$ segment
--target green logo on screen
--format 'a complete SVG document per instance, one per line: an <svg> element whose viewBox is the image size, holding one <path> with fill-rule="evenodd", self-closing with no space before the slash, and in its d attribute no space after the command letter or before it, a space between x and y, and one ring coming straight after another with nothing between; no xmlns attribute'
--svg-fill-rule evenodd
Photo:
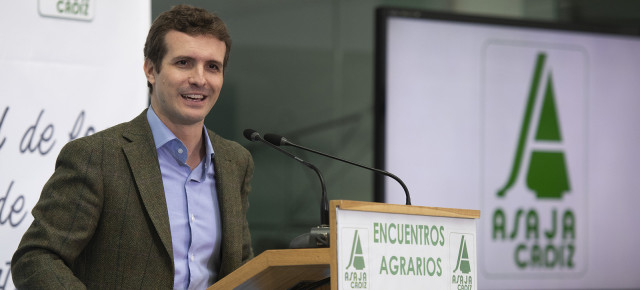
<svg viewBox="0 0 640 290"><path fill-rule="evenodd" d="M526 169L524 183L541 203L522 205L515 207L506 206L496 208L492 218L492 237L494 241L514 241L513 263L520 269L574 269L576 226L576 217L571 206L562 203L563 197L571 191L571 184L566 163L559 114L556 104L556 95L553 74L549 68L545 69L547 54L538 52L535 62L524 113L516 145L515 154L506 183L497 192L498 199L505 199L516 183L521 170ZM528 167L523 166L528 157ZM533 148L526 148L530 143ZM516 200L523 197L515 197Z"/></svg>
<svg viewBox="0 0 640 290"><path fill-rule="evenodd" d="M535 142L553 143L560 144L562 140L561 130L559 124L558 112L556 106L556 99L553 82L553 78L550 72L546 77L546 86L541 83L543 70L547 54L540 53L537 58L526 107L510 175L506 183L496 194L500 197L504 197L509 189L513 186L519 173L524 156L528 135L534 115L534 109L539 90L544 90L542 104L539 114L535 136ZM552 150L531 150L529 166L526 181L527 187L536 193L538 199L561 199L564 193L570 190L570 186L564 152Z"/></svg>

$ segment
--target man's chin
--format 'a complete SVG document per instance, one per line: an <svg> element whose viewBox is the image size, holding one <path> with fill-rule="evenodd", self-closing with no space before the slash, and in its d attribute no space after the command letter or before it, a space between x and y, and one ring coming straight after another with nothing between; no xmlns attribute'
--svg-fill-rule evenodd
<svg viewBox="0 0 640 290"><path fill-rule="evenodd" d="M209 112L211 108L206 107L202 106L204 107L191 107L183 108L183 109L180 113L180 117L185 123L186 124L192 124L199 123L203 122L205 118Z"/></svg>
<svg viewBox="0 0 640 290"><path fill-rule="evenodd" d="M194 125L202 125L206 116L207 115L190 115L188 116L184 116L181 121L182 124L187 126Z"/></svg>

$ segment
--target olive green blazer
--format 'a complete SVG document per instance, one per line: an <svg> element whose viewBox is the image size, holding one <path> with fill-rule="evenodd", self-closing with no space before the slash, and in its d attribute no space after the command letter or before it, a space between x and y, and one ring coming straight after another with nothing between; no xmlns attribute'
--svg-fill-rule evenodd
<svg viewBox="0 0 640 290"><path fill-rule="evenodd" d="M145 111L131 121L68 143L61 151L56 162L55 171L44 187L40 198L32 212L34 221L24 235L12 260L12 277L17 289L100 289L104 288L131 289L169 289L173 288L174 270L172 243L168 213L156 150ZM236 142L228 141L208 130L215 154L214 159L216 185L222 221L222 235L220 279L254 256L246 217L253 165L250 153Z"/></svg>

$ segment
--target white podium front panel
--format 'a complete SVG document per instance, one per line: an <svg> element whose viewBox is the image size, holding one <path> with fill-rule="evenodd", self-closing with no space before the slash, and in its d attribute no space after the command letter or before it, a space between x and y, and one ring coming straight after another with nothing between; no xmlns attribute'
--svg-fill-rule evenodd
<svg viewBox="0 0 640 290"><path fill-rule="evenodd" d="M339 289L455 289L466 290L477 289L476 226L476 219L456 218L347 210L336 208L337 226L337 253L338 283Z"/></svg>

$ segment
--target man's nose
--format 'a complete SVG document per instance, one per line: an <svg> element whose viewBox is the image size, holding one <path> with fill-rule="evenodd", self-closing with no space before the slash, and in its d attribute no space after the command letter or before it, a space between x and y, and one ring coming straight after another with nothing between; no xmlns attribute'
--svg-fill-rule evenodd
<svg viewBox="0 0 640 290"><path fill-rule="evenodd" d="M204 70L202 67L198 66L193 69L192 70L189 77L189 84L199 86L204 86L205 84Z"/></svg>

